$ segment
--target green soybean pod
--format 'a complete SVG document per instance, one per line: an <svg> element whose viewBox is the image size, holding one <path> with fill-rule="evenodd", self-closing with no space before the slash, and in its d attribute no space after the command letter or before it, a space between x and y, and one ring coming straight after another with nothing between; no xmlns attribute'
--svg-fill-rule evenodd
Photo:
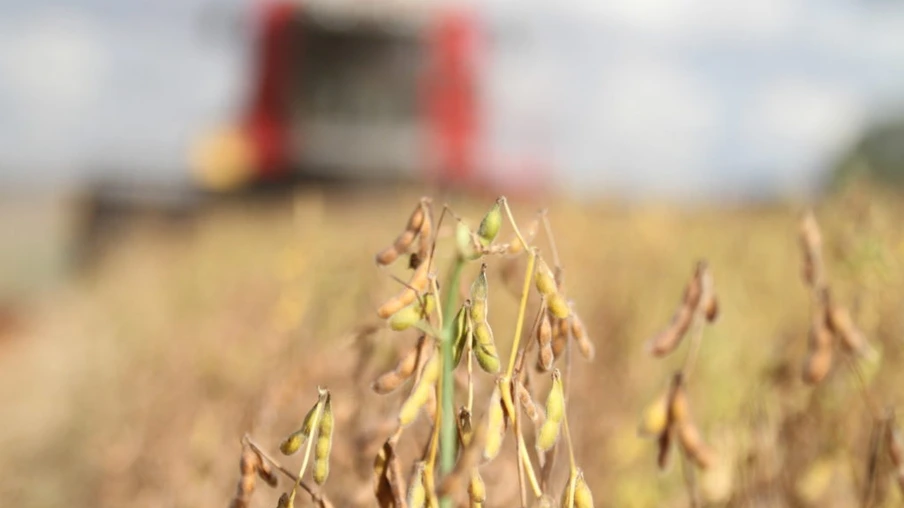
<svg viewBox="0 0 904 508"><path fill-rule="evenodd" d="M483 370L491 374L498 373L500 369L500 362L494 340L492 330L486 322L476 324L474 330L474 337L475 345L474 352L479 364Z"/></svg>
<svg viewBox="0 0 904 508"><path fill-rule="evenodd" d="M484 217L479 225L477 233L481 243L485 246L489 245L497 236L503 220L502 209L502 198L499 198Z"/></svg>

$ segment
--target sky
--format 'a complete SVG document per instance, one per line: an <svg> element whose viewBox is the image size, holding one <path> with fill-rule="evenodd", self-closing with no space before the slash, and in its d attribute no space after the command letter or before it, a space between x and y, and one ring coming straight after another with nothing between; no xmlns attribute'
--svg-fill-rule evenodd
<svg viewBox="0 0 904 508"><path fill-rule="evenodd" d="M773 193L806 192L868 125L887 116L904 115L904 3L891 1L815 0L573 0L554 2L534 0L493 0L476 4L491 28L515 34L487 57L484 95L490 105L485 118L489 158L521 151L535 153L557 169L565 186L581 192L688 197L747 197ZM238 0L74 0L67 2L0 0L0 182L31 181L56 185L99 173L137 181L185 179L185 157L191 140L206 129L236 116L246 89L247 46L203 13L242 12L249 5Z"/></svg>

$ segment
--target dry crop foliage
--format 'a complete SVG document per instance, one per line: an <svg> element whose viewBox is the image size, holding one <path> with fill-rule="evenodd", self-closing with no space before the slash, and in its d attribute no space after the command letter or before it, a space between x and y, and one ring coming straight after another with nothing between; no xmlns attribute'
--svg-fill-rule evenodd
<svg viewBox="0 0 904 508"><path fill-rule="evenodd" d="M309 494L313 502L320 508L332 508L333 506L326 496L303 481L313 446L314 458L312 473L314 482L319 486L323 486L329 475L329 462L332 443L334 421L330 391L318 387L318 400L305 416L300 428L289 435L280 443L279 450L284 455L294 455L304 446L302 462L297 475L293 474L267 453L247 435L242 439L243 447L240 463L241 476L236 493L230 504L230 508L245 508L250 506L250 499L255 487L255 472L271 487L276 488L279 484L273 471L274 467L294 482L293 488L280 496L277 508L293 508L298 489L301 488Z"/></svg>
<svg viewBox="0 0 904 508"><path fill-rule="evenodd" d="M802 218L799 233L803 259L802 272L803 280L811 296L811 319L808 337L808 353L802 367L803 382L813 385L821 384L831 371L834 358L838 355L858 382L865 405L869 409L872 422L872 436L869 449L862 500L863 506L871 506L875 497L879 479L884 465L888 464L900 488L904 494L904 439L895 424L893 408L882 409L875 396L871 393L860 364L865 363L878 363L878 352L870 345L862 331L856 325L849 311L833 297L823 257L821 231L813 213L809 210Z"/></svg>
<svg viewBox="0 0 904 508"><path fill-rule="evenodd" d="M395 430L386 438L373 463L373 492L379 506L400 508L447 507L464 497L471 507L483 507L492 496L480 474L500 455L506 433L512 433L520 493L520 506L585 508L594 506L592 494L575 459L567 416L571 345L589 360L594 356L594 346L565 291L564 278L546 211L539 212L524 230L518 228L506 199L500 196L474 229L445 205L436 224L432 200L421 197L398 238L374 257L379 268L407 258L408 281L392 277L402 286L398 293L384 302L375 312L391 331L416 330L420 336L415 346L403 355L393 369L379 376L371 385L376 394L389 394L409 385L394 422ZM232 507L248 507L256 473L273 479L267 483L275 487L274 468L296 483L280 498L279 507L292 507L299 487L320 507L333 506L321 489L328 475L333 423L329 391L320 390L318 400L304 419L299 430L286 437L279 449L285 455L293 454L306 444L299 473L294 475L261 449L248 435L243 440L240 483ZM504 278L511 279L514 267L526 257L511 348L505 363L500 356L489 317L489 303L498 294L490 290L488 272L497 267ZM450 249L452 264L441 295L436 269L438 233L446 216L457 222ZM397 451L402 438L419 439L405 430L423 414L432 429L413 464L403 464ZM564 441L568 457L568 479L557 495L550 485L556 456ZM465 266L480 263L480 269L461 302L460 293ZM541 224L553 258L549 264L534 243ZM547 377L550 387L544 398L530 381L532 376ZM539 300L530 329L524 327L531 295ZM303 480L314 441L313 487ZM511 226L514 235L509 242L496 241L505 223ZM455 375L466 376L465 388L456 390ZM488 400L478 401L475 394L491 392ZM564 357L563 372L556 364Z"/></svg>
<svg viewBox="0 0 904 508"><path fill-rule="evenodd" d="M674 352L690 331L690 345L683 365L679 371L674 373L668 386L643 412L638 432L642 436L656 438L658 447L657 464L662 471L668 467L673 441L678 440L684 474L692 507L699 505L693 471L687 464L688 460L702 470L712 466L716 459L715 453L704 441L690 411L686 389L701 344L704 324L715 322L718 315L718 301L716 297L712 275L706 262L699 261L685 290L681 303L668 326L648 342L647 350L656 357L662 357Z"/></svg>

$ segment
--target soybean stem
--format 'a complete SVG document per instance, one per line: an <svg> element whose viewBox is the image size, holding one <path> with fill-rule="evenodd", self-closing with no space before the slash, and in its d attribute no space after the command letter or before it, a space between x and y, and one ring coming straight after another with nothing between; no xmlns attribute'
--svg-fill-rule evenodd
<svg viewBox="0 0 904 508"><path fill-rule="evenodd" d="M569 454L570 468L572 475L576 474L577 469L574 454L572 441L568 421L567 408L567 404L563 416L563 423L568 451Z"/></svg>
<svg viewBox="0 0 904 508"><path fill-rule="evenodd" d="M505 210L510 223L514 231L517 238L521 242L525 249L527 249L529 245L528 244L522 235L514 219L513 215L509 206L506 198L503 196L499 198Z"/></svg>
<svg viewBox="0 0 904 508"><path fill-rule="evenodd" d="M444 407L438 407L436 416L435 416L423 474L426 493L431 506L436 506L435 491L435 467L440 428L446 412ZM431 281L433 293L437 300L437 314L438 326L442 331L444 323L444 317L449 314L443 313L442 302L439 296L439 289L435 276ZM441 406L444 391L443 380L445 377L445 370L442 371L440 381L437 385L437 392L438 406Z"/></svg>
<svg viewBox="0 0 904 508"><path fill-rule="evenodd" d="M542 497L542 491L537 480L530 457L527 452L521 429L520 406L518 402L514 402L518 415L514 420L514 427L518 457L519 469L519 482L521 486L522 498L522 506L527 507L526 493L524 486L524 479L525 471L535 498Z"/></svg>
<svg viewBox="0 0 904 508"><path fill-rule="evenodd" d="M563 417L563 423L567 446L569 455L570 467L569 479L567 495L568 495L568 503L566 504L569 508L573 507L575 483L576 483L577 471L576 462L574 457L573 444L568 423L567 408L567 403L566 405Z"/></svg>
<svg viewBox="0 0 904 508"><path fill-rule="evenodd" d="M520 343L528 298L533 274L536 257L536 249L531 249L528 259L521 296L514 337L507 369L505 379L511 379L514 368L516 358Z"/></svg>
<svg viewBox="0 0 904 508"><path fill-rule="evenodd" d="M453 341L454 319L443 320L441 341L442 353L441 399L440 410L440 462L440 471L444 474L450 473L454 469L456 439L453 409L454 403L454 386L452 374L453 366ZM459 292L460 279L466 261L461 256L457 256L451 271L450 281L446 289L445 298L443 302L443 315L450 316L454 313L456 298ZM440 500L440 506L444 508L452 508L452 499L444 495Z"/></svg>

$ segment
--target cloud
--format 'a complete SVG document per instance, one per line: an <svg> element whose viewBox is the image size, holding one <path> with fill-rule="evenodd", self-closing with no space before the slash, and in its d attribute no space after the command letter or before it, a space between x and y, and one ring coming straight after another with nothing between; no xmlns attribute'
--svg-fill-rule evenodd
<svg viewBox="0 0 904 508"><path fill-rule="evenodd" d="M719 114L718 105L711 97L706 83L699 75L680 65L648 55L634 55L609 62L592 87L594 93L578 121L582 122L579 147L572 144L588 173L581 176L578 183L590 182L629 191L647 189L656 192L674 191L680 193L692 192L705 176L699 169L705 166L714 143Z"/></svg>
<svg viewBox="0 0 904 508"><path fill-rule="evenodd" d="M790 180L800 186L870 119L870 114L904 98L904 5L857 1L711 0L590 0L495 2L483 12L490 30L519 35L532 43L494 61L487 73L489 142L499 158L547 158L576 188L683 194L716 193L742 178L753 183ZM50 173L64 167L80 168L102 156L120 163L124 172L132 160L175 173L192 135L211 121L226 120L241 106L246 76L242 44L215 47L197 34L197 14L204 0L125 3L108 0L89 0L61 9L43 3L0 7L0 160L5 175L16 164ZM489 4L474 1L480 10Z"/></svg>
<svg viewBox="0 0 904 508"><path fill-rule="evenodd" d="M71 13L59 12L45 14L22 25L13 25L5 30L7 42L3 60L4 74L7 78L7 91L12 93L29 108L44 108L67 111L84 107L96 99L107 70L106 50L96 36L96 28L87 20Z"/></svg>
<svg viewBox="0 0 904 508"><path fill-rule="evenodd" d="M0 163L4 168L3 179L55 181L84 178L96 171L105 171L104 176L146 179L184 177L184 157L192 136L212 121L225 120L239 102L238 52L207 43L197 32L197 20L189 9L168 17L151 6L143 9L148 16L140 16L141 9L129 8L130 16L81 7L27 9L13 17L4 17L0 7L0 108Z"/></svg>
<svg viewBox="0 0 904 508"><path fill-rule="evenodd" d="M58 171L72 171L64 167L77 155L88 133L91 115L103 97L103 84L108 78L108 55L104 45L98 37L96 28L88 19L67 11L48 11L21 20L7 19L0 30L0 100L6 113L0 122L0 155L6 162L10 159L55 166Z"/></svg>
<svg viewBox="0 0 904 508"><path fill-rule="evenodd" d="M744 137L751 142L753 150L759 154L758 161L771 177L783 182L785 186L803 188L812 178L833 156L848 148L865 124L865 108L860 97L850 90L835 84L798 77L784 77L762 87L747 109Z"/></svg>
<svg viewBox="0 0 904 508"><path fill-rule="evenodd" d="M575 0L570 4L594 16L602 22L621 32L641 37L667 45L679 44L692 46L717 42L752 43L770 42L788 35L800 11L795 3L782 0L762 0L755 2L739 0L617 0L601 2L594 0Z"/></svg>

